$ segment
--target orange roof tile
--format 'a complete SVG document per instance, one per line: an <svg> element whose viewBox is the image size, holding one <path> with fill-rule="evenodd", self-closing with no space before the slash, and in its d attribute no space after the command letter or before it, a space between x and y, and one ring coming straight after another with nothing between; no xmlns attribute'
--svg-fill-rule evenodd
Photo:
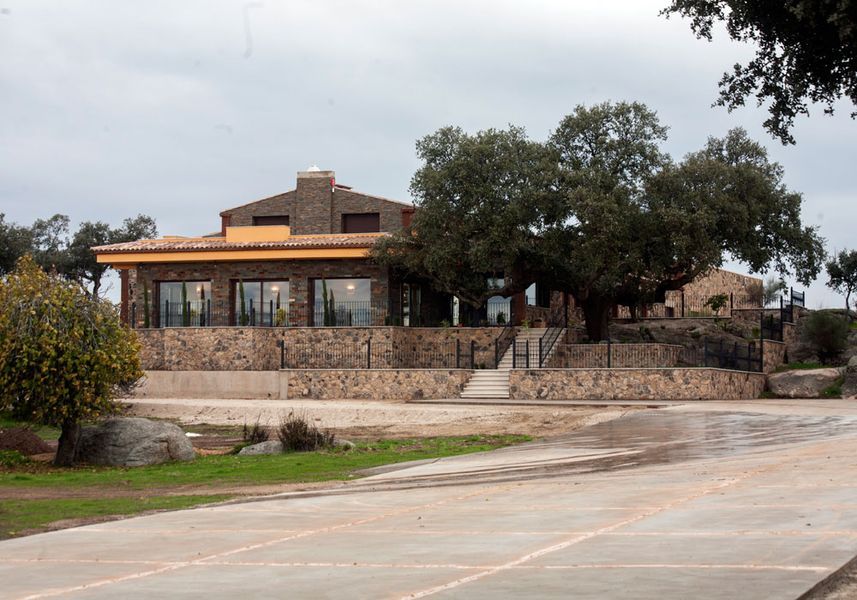
<svg viewBox="0 0 857 600"><path fill-rule="evenodd" d="M186 252L224 250L291 249L359 248L371 248L378 238L390 234L384 233L368 233L366 234L346 234L302 235L292 236L285 240L278 241L227 242L225 238L166 238L151 240L143 240L92 247L95 254L169 252Z"/></svg>

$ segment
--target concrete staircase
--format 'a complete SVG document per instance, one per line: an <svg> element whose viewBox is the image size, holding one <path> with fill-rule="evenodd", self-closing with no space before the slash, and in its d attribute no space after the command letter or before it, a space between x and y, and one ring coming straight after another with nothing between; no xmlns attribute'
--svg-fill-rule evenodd
<svg viewBox="0 0 857 600"><path fill-rule="evenodd" d="M474 371L472 376L461 393L461 398L484 399L492 399L496 398L509 399L509 369L485 369Z"/></svg>
<svg viewBox="0 0 857 600"><path fill-rule="evenodd" d="M497 369L490 369L476 370L461 392L461 398L482 399L509 399L509 371L513 366L513 351L514 345L510 345L500 361ZM539 368L539 340L546 334L547 329L522 329L517 334L515 340L518 347L517 368L525 368L526 361L524 348L529 341L530 368Z"/></svg>

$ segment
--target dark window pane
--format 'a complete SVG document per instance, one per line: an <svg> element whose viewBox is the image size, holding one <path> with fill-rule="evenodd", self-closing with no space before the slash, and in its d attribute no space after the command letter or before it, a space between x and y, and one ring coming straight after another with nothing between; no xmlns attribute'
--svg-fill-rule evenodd
<svg viewBox="0 0 857 600"><path fill-rule="evenodd" d="M344 214L342 217L342 233L359 233L380 232L380 217L379 213L360 213L358 214Z"/></svg>
<svg viewBox="0 0 857 600"><path fill-rule="evenodd" d="M253 216L253 225L257 226L284 225L289 226L289 215L275 215L273 216Z"/></svg>

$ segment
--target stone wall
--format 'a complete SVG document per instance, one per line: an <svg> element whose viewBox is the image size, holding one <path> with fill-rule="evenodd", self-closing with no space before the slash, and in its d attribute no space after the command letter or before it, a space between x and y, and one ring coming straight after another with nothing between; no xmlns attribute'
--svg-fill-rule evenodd
<svg viewBox="0 0 857 600"><path fill-rule="evenodd" d="M475 363L477 367L491 367L494 361L494 340L500 332L500 328L333 327L319 328L218 327L188 328L140 329L136 331L141 344L141 359L144 370L187 371L253 371L276 370L280 367L279 341L285 341L289 366L293 368L364 368L366 342L372 340L372 368L418 368L453 367L455 363L455 345L458 340L462 358L461 367L469 367L470 345L473 341Z"/></svg>
<svg viewBox="0 0 857 600"><path fill-rule="evenodd" d="M403 220L402 213L403 209L409 209L410 205L341 188L337 188L333 195L333 216L331 224L332 228L331 233L342 233L342 217L346 214L379 212L380 231L393 232L402 228Z"/></svg>
<svg viewBox="0 0 857 600"><path fill-rule="evenodd" d="M288 306L288 322L298 327L310 324L313 302L312 280L319 278L369 278L372 305L380 308L374 313L375 325L383 325L387 314L384 308L389 304L389 269L360 260L302 260L297 261L256 261L236 262L153 264L141 265L136 269L131 297L137 308L136 318L138 327L143 325L144 285L148 285L152 324L158 323L158 282L163 281L211 281L211 315L213 325L229 325L234 311L234 294L238 281L269 280L289 280L289 297L282 299L283 306Z"/></svg>
<svg viewBox="0 0 857 600"><path fill-rule="evenodd" d="M704 275L696 278L693 282L683 287L683 291L688 295L695 295L706 298L716 294L728 294L732 293L737 297L758 297L757 306L761 306L761 299L762 279L721 269L713 269Z"/></svg>
<svg viewBox="0 0 857 600"><path fill-rule="evenodd" d="M766 376L762 373L754 373L707 368L673 368L669 369L548 369L514 370L510 372L510 398L514 400L644 400L648 401L669 400L729 400L758 398L765 386Z"/></svg>
<svg viewBox="0 0 857 600"><path fill-rule="evenodd" d="M763 372L767 374L773 372L784 363L787 351L787 343L770 340L762 340L762 352Z"/></svg>
<svg viewBox="0 0 857 600"><path fill-rule="evenodd" d="M609 348L610 356L610 366L614 368L642 368L673 367L679 364L684 349L681 345L659 344L611 344ZM549 361L549 367L554 368L608 368L608 344L557 344Z"/></svg>
<svg viewBox="0 0 857 600"><path fill-rule="evenodd" d="M136 398L269 399L313 399L326 400L349 399L382 400L408 400L457 398L472 372L468 370L441 369L355 370L290 370L261 372L243 371L146 371L146 378L133 394Z"/></svg>
<svg viewBox="0 0 857 600"><path fill-rule="evenodd" d="M466 382L470 377L472 372L468 370L441 369L406 369L386 370L382 369L364 370L292 370L283 372L288 378L288 398L307 398L323 400L348 399L391 400L409 400L458 398Z"/></svg>
<svg viewBox="0 0 857 600"><path fill-rule="evenodd" d="M379 213L380 230L390 232L400 229L403 224L403 210L412 209L412 205L354 191L340 186L331 189L330 180L336 176L334 171L298 172L296 189L223 211L221 215L228 216L230 226L253 226L253 216L277 216L288 215L292 235L342 233L342 215L358 213Z"/></svg>
<svg viewBox="0 0 857 600"><path fill-rule="evenodd" d="M295 205L296 189L224 211L220 215L229 215L229 226L253 226L253 216L276 216L289 215L290 226L296 221Z"/></svg>

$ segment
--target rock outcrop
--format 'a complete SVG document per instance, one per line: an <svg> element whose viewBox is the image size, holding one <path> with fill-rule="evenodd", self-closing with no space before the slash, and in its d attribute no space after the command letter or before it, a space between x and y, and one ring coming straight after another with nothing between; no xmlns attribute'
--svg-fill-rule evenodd
<svg viewBox="0 0 857 600"><path fill-rule="evenodd" d="M837 383L843 375L843 370L836 368L820 368L822 369L791 370L769 375L768 380L768 388L777 396L787 398L819 398L825 389Z"/></svg>
<svg viewBox="0 0 857 600"><path fill-rule="evenodd" d="M170 423L140 418L111 418L97 425L83 427L75 457L76 461L99 465L132 467L156 464L172 461L192 461L195 455L192 444L180 427Z"/></svg>

